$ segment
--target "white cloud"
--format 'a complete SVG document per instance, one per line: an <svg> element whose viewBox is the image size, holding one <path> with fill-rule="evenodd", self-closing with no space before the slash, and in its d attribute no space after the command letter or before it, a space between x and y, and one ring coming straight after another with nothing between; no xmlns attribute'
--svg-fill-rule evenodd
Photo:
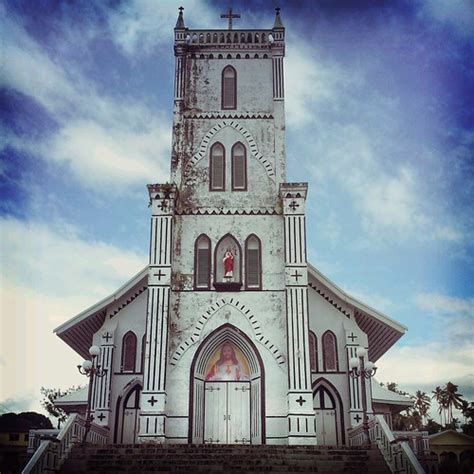
<svg viewBox="0 0 474 474"><path fill-rule="evenodd" d="M44 107L60 126L59 130L46 138L5 136L10 145L41 155L44 160L67 161L79 181L86 186L101 191L99 184L114 186L114 192L119 192L138 182L168 180L171 139L171 129L162 112L153 110L146 105L124 97L116 98L99 93L94 82L89 80L63 58L61 65L55 62L11 17L5 21L6 33L4 37L4 69L1 79L2 84L32 98Z"/></svg>
<svg viewBox="0 0 474 474"><path fill-rule="evenodd" d="M0 336L1 357L0 374L0 400L18 398L27 393L31 395L20 409L34 408L39 409L39 386L59 386L64 388L85 383L75 368L80 361L80 357L52 333L55 327L112 292L140 270L146 262L146 255L141 255L100 242L82 240L69 226L57 226L56 230L39 223L27 223L12 219L2 219L1 223L1 286L0 301L1 305ZM32 397L36 397L36 403L31 403Z"/></svg>
<svg viewBox="0 0 474 474"><path fill-rule="evenodd" d="M473 36L474 16L474 8L471 0L421 0L422 11L430 16L443 23L448 24L455 28L456 31L463 36Z"/></svg>
<svg viewBox="0 0 474 474"><path fill-rule="evenodd" d="M152 0L133 0L119 4L117 8L111 11L108 20L110 29L115 42L120 45L124 52L131 56L138 54L150 54L156 46L163 43L171 44L174 34L173 29L178 17L178 10L179 4L171 0L158 1ZM181 3L185 7L184 14L185 25L192 28L207 27L222 27L222 22L219 18L220 14L202 0L187 0Z"/></svg>
<svg viewBox="0 0 474 474"><path fill-rule="evenodd" d="M474 298L464 298L454 297L437 293L420 293L415 298L417 305L421 308L439 314L451 314L473 318L474 323Z"/></svg>

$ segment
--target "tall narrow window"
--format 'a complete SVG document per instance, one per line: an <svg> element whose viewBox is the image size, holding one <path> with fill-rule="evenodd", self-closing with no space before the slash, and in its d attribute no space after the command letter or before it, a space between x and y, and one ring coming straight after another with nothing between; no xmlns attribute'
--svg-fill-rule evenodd
<svg viewBox="0 0 474 474"><path fill-rule="evenodd" d="M246 289L261 289L262 284L261 279L261 244L259 239L254 235L252 235L247 238L245 245L245 255L246 259L245 264L245 271L246 275L245 284Z"/></svg>
<svg viewBox="0 0 474 474"><path fill-rule="evenodd" d="M337 343L336 336L332 332L328 330L323 334L322 339L323 359L323 363L324 371L337 371L338 369L337 347Z"/></svg>
<svg viewBox="0 0 474 474"><path fill-rule="evenodd" d="M317 372L317 339L315 334L311 331L309 331L309 349L310 367L311 371Z"/></svg>
<svg viewBox="0 0 474 474"><path fill-rule="evenodd" d="M232 190L246 190L247 186L246 156L246 149L242 143L238 142L232 148Z"/></svg>
<svg viewBox="0 0 474 474"><path fill-rule="evenodd" d="M235 69L231 65L224 68L222 75L222 109L236 109L236 93L237 77Z"/></svg>
<svg viewBox="0 0 474 474"><path fill-rule="evenodd" d="M223 145L220 143L216 143L211 147L210 154L210 189L216 191L221 190L225 190L225 151Z"/></svg>
<svg viewBox="0 0 474 474"><path fill-rule="evenodd" d="M209 238L205 235L200 235L196 241L195 246L195 268L194 272L195 284L196 289L210 289L211 257L211 243Z"/></svg>
<svg viewBox="0 0 474 474"><path fill-rule="evenodd" d="M136 356L137 339L135 334L131 330L124 335L122 342L122 351L121 366L122 372L135 372Z"/></svg>

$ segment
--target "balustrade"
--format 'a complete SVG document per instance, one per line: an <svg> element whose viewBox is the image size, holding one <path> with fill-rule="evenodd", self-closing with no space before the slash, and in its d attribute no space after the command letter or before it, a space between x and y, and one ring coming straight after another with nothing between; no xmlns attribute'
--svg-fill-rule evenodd
<svg viewBox="0 0 474 474"><path fill-rule="evenodd" d="M186 37L187 42L192 45L232 45L263 45L275 42L272 30L237 30L227 31L192 30L188 30Z"/></svg>
<svg viewBox="0 0 474 474"><path fill-rule="evenodd" d="M60 468L73 446L80 443L84 435L86 420L81 416L77 414L73 414L68 419L63 427L58 434L56 439L41 440L38 448L35 452L22 472L22 474L38 474L46 472L55 472ZM94 444L106 444L108 439L108 429L92 423L90 431L88 435L88 441Z"/></svg>

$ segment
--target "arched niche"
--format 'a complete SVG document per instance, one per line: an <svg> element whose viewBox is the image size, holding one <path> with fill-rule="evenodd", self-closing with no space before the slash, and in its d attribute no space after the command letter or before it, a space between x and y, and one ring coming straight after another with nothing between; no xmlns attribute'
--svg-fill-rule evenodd
<svg viewBox="0 0 474 474"><path fill-rule="evenodd" d="M196 352L191 366L190 381L190 397L188 442L195 444L209 443L228 444L265 444L265 434L264 371L262 361L257 349L253 343L242 331L230 324L225 324L212 332L206 337ZM226 353L230 354L229 361L229 373L225 367ZM220 435L209 436L209 425L216 433L220 430ZM226 413L220 412L216 415L216 410L220 410L219 405L225 407ZM236 406L240 411L231 413ZM226 439L224 432L231 433ZM242 437L242 431L249 433Z"/></svg>
<svg viewBox="0 0 474 474"><path fill-rule="evenodd" d="M236 239L230 234L225 234L219 241L216 246L214 253L214 286L217 291L239 291L242 285L242 250L240 245Z"/></svg>

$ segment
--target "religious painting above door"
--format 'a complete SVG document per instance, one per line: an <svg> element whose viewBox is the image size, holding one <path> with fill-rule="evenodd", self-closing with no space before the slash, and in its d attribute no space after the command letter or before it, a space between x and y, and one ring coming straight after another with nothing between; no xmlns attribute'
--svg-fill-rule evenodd
<svg viewBox="0 0 474 474"><path fill-rule="evenodd" d="M230 342L223 342L214 352L210 358L205 371L206 377L206 381L248 381L250 372L249 366L247 360L240 350L235 345Z"/></svg>

